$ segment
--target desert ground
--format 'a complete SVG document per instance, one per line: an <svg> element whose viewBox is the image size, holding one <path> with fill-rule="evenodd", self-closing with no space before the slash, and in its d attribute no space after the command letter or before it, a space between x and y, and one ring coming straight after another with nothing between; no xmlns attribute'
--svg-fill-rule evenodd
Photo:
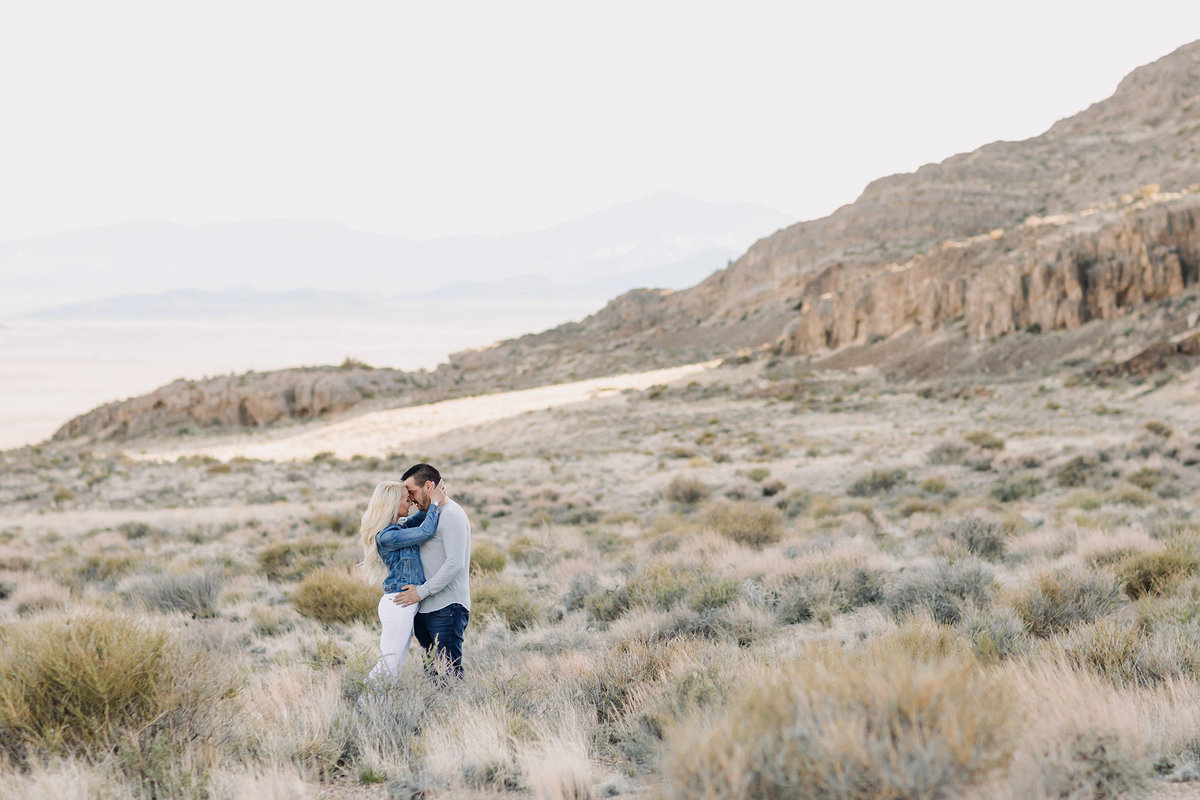
<svg viewBox="0 0 1200 800"><path fill-rule="evenodd" d="M1175 368L1150 379L1091 380L1080 366L895 382L872 366L824 370L812 359L757 355L679 373L605 382L614 391L573 393L524 405L503 395L405 411L399 439L395 410L255 437L37 446L0 453L0 796L131 798L747 797L876 798L1091 798L1200 796L1200 367ZM358 519L373 487L421 460L437 465L473 522L472 606L462 683L429 680L415 649L394 685L364 687L378 653L377 591L356 577ZM87 661L85 642L110 654L101 665Z"/></svg>

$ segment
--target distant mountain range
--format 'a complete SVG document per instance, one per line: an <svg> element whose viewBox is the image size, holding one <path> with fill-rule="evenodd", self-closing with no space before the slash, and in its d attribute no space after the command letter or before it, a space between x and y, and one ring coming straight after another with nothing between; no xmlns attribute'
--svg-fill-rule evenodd
<svg viewBox="0 0 1200 800"><path fill-rule="evenodd" d="M0 315L48 318L147 318L162 314L207 317L235 314L284 313L310 307L336 308L358 295L376 298L428 293L547 299L604 300L638 286L685 289L724 266L755 241L794 220L765 206L746 203L714 204L663 192L539 232L489 236L454 237L418 242L402 237L364 233L337 224L291 220L185 225L147 220L0 243Z"/></svg>

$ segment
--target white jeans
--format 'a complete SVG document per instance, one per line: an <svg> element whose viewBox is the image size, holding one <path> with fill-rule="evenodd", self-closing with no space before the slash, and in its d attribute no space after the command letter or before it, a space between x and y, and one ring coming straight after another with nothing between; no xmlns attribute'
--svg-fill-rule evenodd
<svg viewBox="0 0 1200 800"><path fill-rule="evenodd" d="M369 675L369 679L382 680L396 677L406 658L413 633L413 625L418 605L400 606L393 602L396 593L382 595L378 607L378 613L382 626L380 645L381 656Z"/></svg>

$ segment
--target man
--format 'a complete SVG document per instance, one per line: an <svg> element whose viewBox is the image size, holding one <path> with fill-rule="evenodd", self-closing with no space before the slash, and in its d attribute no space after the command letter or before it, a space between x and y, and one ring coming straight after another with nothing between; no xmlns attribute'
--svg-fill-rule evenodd
<svg viewBox="0 0 1200 800"><path fill-rule="evenodd" d="M420 545L420 556L426 580L419 586L405 585L393 601L404 606L420 603L414 622L413 632L419 644L429 652L446 658L451 675L462 676L462 641L470 610L469 570L471 544L470 522L462 507L451 499L443 507L435 536ZM402 476L411 501L423 511L428 509L431 502L430 492L442 481L438 470L424 463L411 466Z"/></svg>

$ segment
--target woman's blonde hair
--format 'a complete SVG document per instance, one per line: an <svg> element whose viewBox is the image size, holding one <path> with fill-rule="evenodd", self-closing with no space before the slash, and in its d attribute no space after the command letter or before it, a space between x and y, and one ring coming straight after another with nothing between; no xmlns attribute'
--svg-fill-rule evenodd
<svg viewBox="0 0 1200 800"><path fill-rule="evenodd" d="M363 559L359 565L368 583L375 583L381 580L386 572L384 565L377 548L376 535L383 529L398 520L401 506L406 496L405 484L394 481L385 481L376 486L366 509L362 514L360 526L360 535L363 553Z"/></svg>

